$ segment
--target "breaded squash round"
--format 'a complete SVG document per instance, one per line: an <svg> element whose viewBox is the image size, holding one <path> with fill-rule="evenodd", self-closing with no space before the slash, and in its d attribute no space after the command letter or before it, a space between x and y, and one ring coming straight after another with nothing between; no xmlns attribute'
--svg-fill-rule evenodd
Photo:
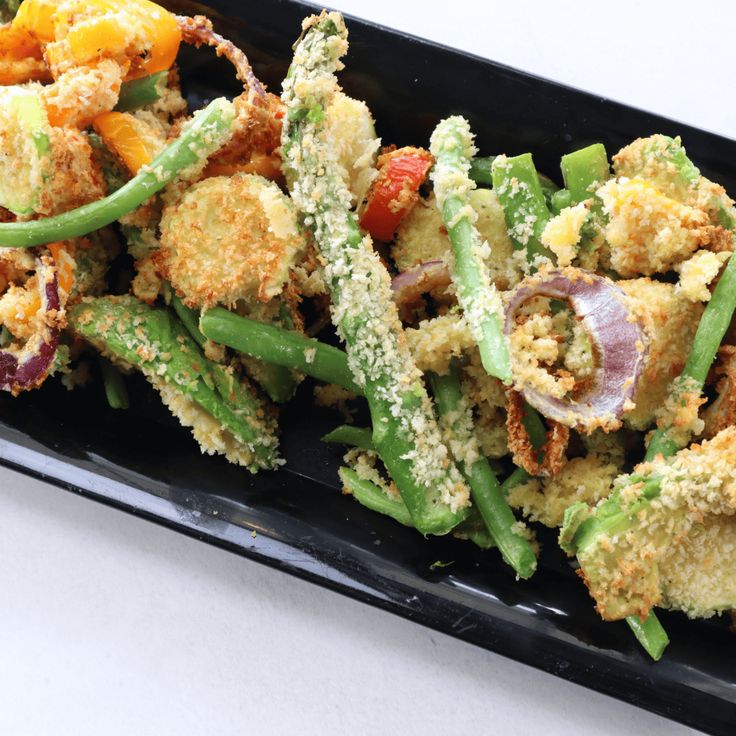
<svg viewBox="0 0 736 736"><path fill-rule="evenodd" d="M161 250L154 256L161 275L168 279L186 304L191 307L233 306L241 299L267 301L281 292L288 277L289 269L305 244L297 223L296 211L290 199L273 183L257 175L237 174L230 177L220 176L206 179L190 187L178 201L165 207L161 221Z"/></svg>

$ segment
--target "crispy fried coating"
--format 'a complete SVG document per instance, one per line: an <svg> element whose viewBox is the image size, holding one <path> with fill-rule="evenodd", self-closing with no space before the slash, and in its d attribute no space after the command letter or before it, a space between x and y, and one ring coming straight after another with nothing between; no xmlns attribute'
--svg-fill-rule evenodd
<svg viewBox="0 0 736 736"><path fill-rule="evenodd" d="M404 271L420 263L435 260L447 260L447 255L451 250L451 245L433 193L427 199L421 198L401 222L390 253L399 271ZM513 247L507 232L503 210L495 193L487 189L476 189L469 194L471 204L478 215L477 226L482 238L490 244L490 253L487 262L492 280L498 289L508 289L517 284L522 275L517 263L513 258Z"/></svg>
<svg viewBox="0 0 736 736"><path fill-rule="evenodd" d="M555 476L548 478L533 479L512 489L507 500L513 508L519 508L526 517L552 528L559 527L562 523L566 508L575 502L584 502L592 505L609 495L612 483L619 472L619 467L596 454L592 453L584 457L572 458Z"/></svg>
<svg viewBox="0 0 736 736"><path fill-rule="evenodd" d="M523 468L532 476L554 476L564 468L567 462L566 451L569 440L570 429L556 421L548 420L549 428L545 443L541 449L536 450L533 446L523 422L525 411L525 403L521 394L512 389L507 389L507 415L506 426L508 437L508 446L513 455L514 463Z"/></svg>
<svg viewBox="0 0 736 736"><path fill-rule="evenodd" d="M104 197L106 192L103 176L94 158L92 149L86 135L72 128L50 128L51 160L50 174L41 191L37 210L40 214L47 215L59 214Z"/></svg>
<svg viewBox="0 0 736 736"><path fill-rule="evenodd" d="M671 462L653 463L636 469L660 477L660 494L648 504L640 505L641 482L624 487L619 497L622 510L621 525L606 533L601 532L578 552L582 576L596 602L596 608L605 620L614 620L635 614L646 617L653 606L663 606L681 610L691 617L706 617L736 607L736 577L733 564L736 542L736 428L730 427L709 440L680 451Z"/></svg>
<svg viewBox="0 0 736 736"><path fill-rule="evenodd" d="M697 250L708 245L715 236L715 227L711 225L707 213L700 209L680 202L664 194L649 181L639 177L630 179L623 178L610 180L597 191L609 219L605 229L605 236L611 251L611 265L621 276L630 277L667 272L680 262L688 258Z"/></svg>
<svg viewBox="0 0 736 736"><path fill-rule="evenodd" d="M653 422L656 410L663 404L668 395L671 382L680 374L690 349L703 309L702 304L690 301L671 284L654 281L648 278L621 280L616 283L628 296L631 311L640 322L648 339L648 353L646 363L634 399L635 408L623 415L625 423L633 429L644 430Z"/></svg>
<svg viewBox="0 0 736 736"><path fill-rule="evenodd" d="M719 378L716 388L717 396L713 402L703 411L702 416L704 423L703 437L711 438L727 427L736 425L736 346L730 345L723 345L718 352L719 363L715 369L715 373Z"/></svg>
<svg viewBox="0 0 736 736"><path fill-rule="evenodd" d="M275 184L255 175L237 174L231 177L215 177L203 180L190 187L178 201L165 207L161 221L161 250L154 256L161 275L169 280L189 307L210 307L218 304L233 306L239 300L268 300L282 292L292 263L305 244L299 230L293 205Z"/></svg>

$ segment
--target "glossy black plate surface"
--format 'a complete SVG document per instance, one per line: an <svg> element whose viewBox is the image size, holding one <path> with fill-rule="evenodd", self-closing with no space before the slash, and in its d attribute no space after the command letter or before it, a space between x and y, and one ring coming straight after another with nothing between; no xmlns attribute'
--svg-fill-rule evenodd
<svg viewBox="0 0 736 736"><path fill-rule="evenodd" d="M596 616L587 593L549 537L538 576L528 582L516 582L493 550L485 554L452 539L421 540L415 533L367 511L339 493L336 473L341 451L321 445L317 438L340 419L310 407L311 386L306 384L281 417L286 468L254 477L222 460L201 455L187 431L176 425L144 381L133 381L133 407L125 413L108 410L99 386L69 394L55 383L17 399L0 395L0 459L1 463L339 591L486 648L714 734L734 734L736 719L736 678L733 665L736 641L723 620L692 623L679 615L661 614L673 641L663 660L655 665L646 658L623 623L603 624ZM490 62L357 21L350 22L351 50L342 78L346 91L369 102L385 142L425 144L436 121L453 112L468 116L484 153L533 151L539 170L557 177L560 155L594 141L603 141L611 153L636 136L659 132L682 135L691 156L706 173L736 193L736 142L499 66ZM282 0L260 1L245 8L235 1L211 2L217 27L246 49L260 77L278 92L306 6ZM233 76L226 64L204 50L186 57L182 74L193 99L229 91L219 83ZM174 2L171 6L190 13L203 6ZM448 568L430 569L436 560L454 561Z"/></svg>

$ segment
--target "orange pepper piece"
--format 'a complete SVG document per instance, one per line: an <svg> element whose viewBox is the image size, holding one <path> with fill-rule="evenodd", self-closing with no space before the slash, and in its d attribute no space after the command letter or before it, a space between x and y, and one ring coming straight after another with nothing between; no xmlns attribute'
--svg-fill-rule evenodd
<svg viewBox="0 0 736 736"><path fill-rule="evenodd" d="M140 133L134 117L128 113L116 112L108 112L97 116L93 121L93 125L96 131L103 139L108 148L118 155L133 175L143 166L151 162L154 157L154 151L152 146Z"/></svg>
<svg viewBox="0 0 736 736"><path fill-rule="evenodd" d="M55 41L55 33L53 17L58 3L53 0L23 0L13 21L12 25L26 30L32 34L35 38L44 43Z"/></svg>
<svg viewBox="0 0 736 736"><path fill-rule="evenodd" d="M70 293L73 287L74 279L74 270L71 259L66 257L69 253L66 241L57 241L48 244L47 246L53 257L57 269L58 285L66 294Z"/></svg>

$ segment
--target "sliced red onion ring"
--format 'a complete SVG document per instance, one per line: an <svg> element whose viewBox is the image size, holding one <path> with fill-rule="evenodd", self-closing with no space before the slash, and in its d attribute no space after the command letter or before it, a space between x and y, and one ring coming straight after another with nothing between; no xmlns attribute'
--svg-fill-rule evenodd
<svg viewBox="0 0 736 736"><path fill-rule="evenodd" d="M402 272L392 279L391 285L394 302L400 305L409 302L415 301L423 294L436 288L448 286L451 282L450 274L446 264L441 260L431 260L412 267Z"/></svg>
<svg viewBox="0 0 736 736"><path fill-rule="evenodd" d="M53 364L58 346L60 331L57 316L61 308L56 268L37 258L37 277L41 306L39 330L20 348L14 346L0 350L0 389L15 394L38 387L46 378Z"/></svg>
<svg viewBox="0 0 736 736"><path fill-rule="evenodd" d="M567 301L583 323L589 338L596 346L598 358L592 379L582 395L573 400L555 398L525 386L520 388L527 402L546 417L571 427L588 431L600 426L606 430L615 429L628 401L633 399L646 359L646 343L643 331L626 306L624 293L610 280L580 269L567 268L533 276L515 289L506 308L505 333L510 334L514 328L516 312L523 303L534 296L543 296Z"/></svg>

